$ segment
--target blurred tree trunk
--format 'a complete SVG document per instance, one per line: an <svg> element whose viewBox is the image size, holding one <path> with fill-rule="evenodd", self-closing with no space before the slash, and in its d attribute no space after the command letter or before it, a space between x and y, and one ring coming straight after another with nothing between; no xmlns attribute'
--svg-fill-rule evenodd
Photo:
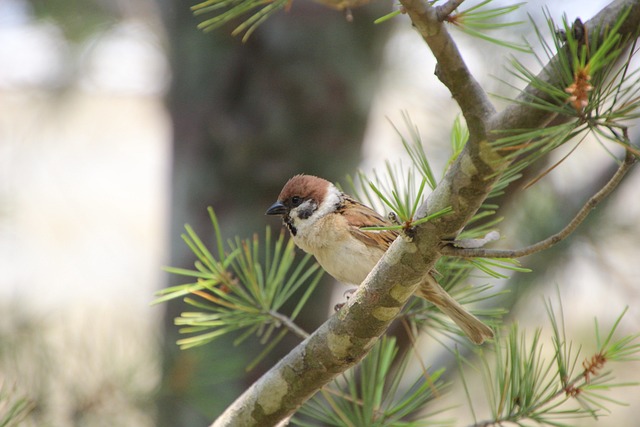
<svg viewBox="0 0 640 427"><path fill-rule="evenodd" d="M372 21L383 13L379 7L355 10L353 23L349 23L336 12L311 3L295 3L292 10L269 19L245 44L229 35L232 28L224 28L207 35L200 32L186 2L161 0L161 6L167 30L169 55L173 77L167 103L173 126L173 157L170 242L170 266L192 267L194 258L179 237L185 223L190 223L203 238L213 233L205 208L212 205L219 216L226 237L260 235L266 224L279 227L264 217L264 211L274 200L284 182L294 174L304 172L339 180L356 166L385 35L384 27L374 27ZM173 319L186 307L178 302L168 305L163 325L165 338L162 390L158 399L158 426L206 426L261 373L255 371L245 376L244 367L253 358L244 343L241 351L232 345L231 339L188 351L178 351L175 342L179 337ZM326 318L326 304L315 304L316 313L305 313L299 321L310 330ZM282 344L274 358L287 353L293 342ZM211 396L216 396L217 406L211 407ZM171 276L169 285L177 284Z"/></svg>

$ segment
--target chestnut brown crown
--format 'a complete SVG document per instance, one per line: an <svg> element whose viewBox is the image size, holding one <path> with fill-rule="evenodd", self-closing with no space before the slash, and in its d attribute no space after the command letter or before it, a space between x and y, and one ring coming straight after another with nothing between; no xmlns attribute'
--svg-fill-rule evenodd
<svg viewBox="0 0 640 427"><path fill-rule="evenodd" d="M325 196L327 189L332 183L322 178L316 176L300 174L291 178L284 186L276 202L266 211L266 215L285 215L294 208L311 199L318 205L321 203Z"/></svg>

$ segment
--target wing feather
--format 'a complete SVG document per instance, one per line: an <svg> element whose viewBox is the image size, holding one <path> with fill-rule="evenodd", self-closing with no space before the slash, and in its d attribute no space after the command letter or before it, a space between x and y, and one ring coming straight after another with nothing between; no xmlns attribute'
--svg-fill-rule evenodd
<svg viewBox="0 0 640 427"><path fill-rule="evenodd" d="M388 221L370 208L347 196L337 211L346 218L348 223L352 225L349 232L357 239L370 246L378 246L386 250L396 238L399 234L394 230L362 230L363 227L387 227L393 225Z"/></svg>

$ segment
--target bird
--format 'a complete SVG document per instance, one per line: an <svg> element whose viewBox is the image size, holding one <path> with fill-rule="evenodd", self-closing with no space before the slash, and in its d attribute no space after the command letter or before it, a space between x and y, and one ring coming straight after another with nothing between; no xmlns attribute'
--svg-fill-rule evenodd
<svg viewBox="0 0 640 427"><path fill-rule="evenodd" d="M343 192L329 181L313 175L300 174L292 177L283 187L275 203L267 209L266 215L279 215L288 229L296 246L308 253L313 255L321 267L338 281L350 285L359 286L398 236L397 230L367 230L362 228L373 227L389 227L394 225L375 211ZM444 290L429 272L422 279L417 295L431 302L447 315L462 329L472 342L479 344L494 336L492 330L469 312Z"/></svg>

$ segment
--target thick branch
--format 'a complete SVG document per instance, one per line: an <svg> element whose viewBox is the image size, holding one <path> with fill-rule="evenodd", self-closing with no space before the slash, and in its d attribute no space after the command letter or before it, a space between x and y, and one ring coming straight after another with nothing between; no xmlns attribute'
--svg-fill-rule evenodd
<svg viewBox="0 0 640 427"><path fill-rule="evenodd" d="M420 225L410 239L404 236L398 238L345 306L240 396L215 422L213 426L272 426L290 415L319 389L362 359L399 313L405 303L416 290L423 276L433 267L440 256L439 250L441 241L454 238L479 208L497 179L496 169L506 166L503 159L494 153L487 140L488 130L537 127L553 119L553 114L524 106L513 107L508 113L494 114L494 109L484 92L466 68L454 43L436 16L434 9L419 0L401 0L414 24L431 48L439 63L439 77L450 90L463 111L470 131L470 140L438 186L417 212L416 220L451 205L454 213ZM632 10L622 29L624 35L632 36L640 25L640 3L636 0L619 0L599 13L590 23L612 26L624 6L631 5ZM541 75L551 76L549 65Z"/></svg>
<svg viewBox="0 0 640 427"><path fill-rule="evenodd" d="M628 151L623 162L609 181L593 196L584 205L566 227L559 232L542 241L524 248L513 250L507 250L476 248L472 249L459 248L449 245L443 247L440 252L442 255L466 258L478 257L489 258L520 258L547 249L563 240L573 233L578 226L585 220L589 213L613 191L619 184L624 176L638 160L632 153Z"/></svg>

